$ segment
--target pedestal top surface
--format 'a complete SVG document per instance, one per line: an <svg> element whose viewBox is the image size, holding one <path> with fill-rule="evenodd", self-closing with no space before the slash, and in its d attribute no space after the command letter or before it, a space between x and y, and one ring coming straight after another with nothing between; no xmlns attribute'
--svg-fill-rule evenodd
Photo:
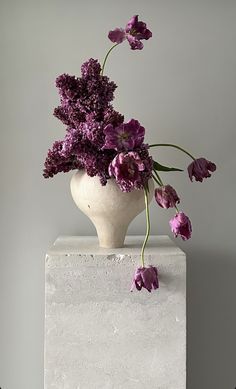
<svg viewBox="0 0 236 389"><path fill-rule="evenodd" d="M98 238L93 236L59 236L56 240L51 248L47 251L47 255L54 255L77 254L97 254L106 255L117 254L136 255L140 254L140 250L143 244L144 236L126 236L124 247L120 248L116 248L108 249L99 247ZM145 251L146 255L158 254L161 255L185 255L185 253L177 246L174 243L168 236L162 235L164 236L150 236L148 242L147 246Z"/></svg>

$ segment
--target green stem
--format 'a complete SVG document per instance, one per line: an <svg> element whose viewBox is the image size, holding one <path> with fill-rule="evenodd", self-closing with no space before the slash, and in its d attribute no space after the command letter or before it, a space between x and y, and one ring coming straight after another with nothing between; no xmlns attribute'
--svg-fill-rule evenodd
<svg viewBox="0 0 236 389"><path fill-rule="evenodd" d="M154 174L152 174L152 177L155 182L160 186L162 186L161 182L159 182L157 178L156 178Z"/></svg>
<svg viewBox="0 0 236 389"><path fill-rule="evenodd" d="M115 44L110 48L105 57L103 63L101 71L101 76L103 76L105 65L108 57L111 52L118 44L117 42L116 44Z"/></svg>
<svg viewBox="0 0 236 389"><path fill-rule="evenodd" d="M164 146L171 147L175 148L183 152L188 155L188 156L194 160L195 160L195 157L187 151L181 147L173 144L152 144L154 145L149 145L149 148L154 147Z"/></svg>
<svg viewBox="0 0 236 389"><path fill-rule="evenodd" d="M144 251L149 237L150 231L150 218L149 213L148 198L148 194L147 189L148 188L144 187L145 206L146 214L146 234L141 251L141 257L142 267L144 267Z"/></svg>
<svg viewBox="0 0 236 389"><path fill-rule="evenodd" d="M160 182L160 186L163 186L164 185L162 180L160 176L155 169L154 172L156 176L156 177L159 181Z"/></svg>

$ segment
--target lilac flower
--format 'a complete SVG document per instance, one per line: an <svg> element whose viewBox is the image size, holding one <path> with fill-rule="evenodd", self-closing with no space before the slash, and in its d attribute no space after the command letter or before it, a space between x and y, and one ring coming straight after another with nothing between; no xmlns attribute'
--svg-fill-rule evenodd
<svg viewBox="0 0 236 389"><path fill-rule="evenodd" d="M76 107L68 104L68 105L59 106L54 109L54 116L61 120L63 124L73 127L78 127L81 122L85 121L85 113L80 110Z"/></svg>
<svg viewBox="0 0 236 389"><path fill-rule="evenodd" d="M155 199L159 206L166 209L175 207L177 203L179 203L180 200L175 190L172 186L168 185L164 186L162 186L158 188L155 189Z"/></svg>
<svg viewBox="0 0 236 389"><path fill-rule="evenodd" d="M179 234L183 240L187 240L191 238L192 228L190 220L183 212L179 212L170 220L169 224L170 223L171 230L174 234L176 238Z"/></svg>
<svg viewBox="0 0 236 389"><path fill-rule="evenodd" d="M83 121L85 121L85 114L94 112L103 119L103 112L107 110L111 107L110 103L113 99L116 86L114 82L110 81L108 77L100 75L101 67L97 60L91 58L81 66L82 77L78 78L74 76L70 76L67 74L63 74L56 79L56 85L59 89L59 93L61 98L61 106L55 109L54 115L60 119L64 124L76 127Z"/></svg>
<svg viewBox="0 0 236 389"><path fill-rule="evenodd" d="M83 141L83 135L79 129L72 128L68 128L66 134L64 138L61 142L62 146L61 147L60 155L65 158L69 158L71 156L76 156L77 154L77 150L82 147Z"/></svg>
<svg viewBox="0 0 236 389"><path fill-rule="evenodd" d="M156 267L150 266L147 268L143 267L139 268L137 268L134 275L132 284L131 289L132 292L135 286L137 288L136 289L140 291L143 288L147 289L150 293L152 289L156 289L159 288L158 276L158 272Z"/></svg>
<svg viewBox="0 0 236 389"><path fill-rule="evenodd" d="M79 169L83 167L81 165L74 155L71 155L67 157L62 156L63 141L55 141L53 145L51 150L48 151L48 154L46 160L45 160L43 176L46 178L52 177L56 174L60 172L67 172L74 169Z"/></svg>
<svg viewBox="0 0 236 389"><path fill-rule="evenodd" d="M127 150L133 150L133 149L141 146L144 140L145 130L136 119L131 119L128 123L124 123L119 126L115 128L109 123L104 129L105 137L105 143L104 148L109 149L114 149L118 151Z"/></svg>
<svg viewBox="0 0 236 389"><path fill-rule="evenodd" d="M96 114L92 113L86 115L86 122L82 123L80 127L83 133L84 137L88 139L91 143L100 149L103 147L105 139L103 122L101 121L97 121L96 118Z"/></svg>
<svg viewBox="0 0 236 389"><path fill-rule="evenodd" d="M54 110L54 115L67 126L66 134L63 140L55 142L49 151L45 162L44 175L45 178L51 177L59 172L65 172L75 169L85 169L89 176L99 175L102 185L105 185L110 176L108 170L109 165L117 153L113 150L102 150L105 140L104 128L109 124L115 127L119 126L123 123L124 117L113 109L111 102L114 96L114 92L116 85L105 76L101 76L101 67L98 61L91 58L81 66L82 77L78 78L67 74L63 74L56 79L56 85L59 90L61 105Z"/></svg>
<svg viewBox="0 0 236 389"><path fill-rule="evenodd" d="M98 79L100 76L101 71L101 67L100 63L96 60L92 58L90 58L90 59L82 64L81 69L81 73L83 78L88 78L86 77Z"/></svg>
<svg viewBox="0 0 236 389"><path fill-rule="evenodd" d="M103 119L104 125L106 125L110 124L114 127L116 127L122 124L124 120L124 116L120 114L120 113L116 111L111 107L110 107L104 111L104 115Z"/></svg>
<svg viewBox="0 0 236 389"><path fill-rule="evenodd" d="M142 178L141 174L145 169L145 165L137 152L130 152L126 153L118 153L109 166L109 172L110 176L114 176L117 183L122 191L129 192L134 189L138 189L142 187Z"/></svg>
<svg viewBox="0 0 236 389"><path fill-rule="evenodd" d="M88 128L94 124L89 122L87 123L82 123L77 129L73 128L68 128L65 136L63 140L55 142L51 150L49 150L45 163L44 176L46 178L52 177L59 172L68 172L69 170L80 169L85 169L89 176L99 176L102 185L105 185L107 181L110 177L108 172L108 168L116 153L114 150L102 150L99 147L99 140L95 139L97 138L96 132L101 131L102 134L104 132L98 128L93 132L94 128ZM89 132L89 135L85 132Z"/></svg>
<svg viewBox="0 0 236 389"><path fill-rule="evenodd" d="M116 29L109 32L108 36L111 41L118 44L123 42L126 38L127 39L129 43L132 50L137 50L135 49L141 50L143 47L143 43L140 41L144 39L147 40L152 37L152 31L148 30L145 23L141 21L138 21L138 15L134 15L128 22L125 28L125 29L120 28L116 28Z"/></svg>
<svg viewBox="0 0 236 389"><path fill-rule="evenodd" d="M62 102L64 100L68 102L68 101L73 99L78 95L80 88L80 83L79 79L74 76L71 76L67 74L63 74L59 76L56 79L55 83L57 88L59 88L59 92L61 97Z"/></svg>
<svg viewBox="0 0 236 389"><path fill-rule="evenodd" d="M214 172L216 170L216 166L213 162L209 161L204 158L197 158L199 159L195 159L188 167L188 172L190 180L193 181L193 176L197 182L198 181L202 182L204 178L206 178L211 177L211 176L210 172Z"/></svg>

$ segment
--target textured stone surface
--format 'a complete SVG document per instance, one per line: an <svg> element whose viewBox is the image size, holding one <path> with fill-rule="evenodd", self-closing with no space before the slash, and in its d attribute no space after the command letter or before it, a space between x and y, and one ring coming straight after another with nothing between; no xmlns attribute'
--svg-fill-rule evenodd
<svg viewBox="0 0 236 389"><path fill-rule="evenodd" d="M119 249L106 249L98 248L96 238L86 237L60 237L48 252L46 258L46 306L45 329L45 389L186 389L186 301L185 292L186 264L185 255L167 236L151 237L146 253L147 263L157 266L160 274L160 289L149 294L146 290L129 292L133 272L139 263L139 256L142 237L128 237L126 247Z"/></svg>

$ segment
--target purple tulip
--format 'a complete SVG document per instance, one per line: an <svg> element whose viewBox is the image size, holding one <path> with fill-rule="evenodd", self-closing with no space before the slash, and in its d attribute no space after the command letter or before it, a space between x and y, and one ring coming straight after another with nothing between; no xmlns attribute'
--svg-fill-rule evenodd
<svg viewBox="0 0 236 389"><path fill-rule="evenodd" d="M158 272L156 267L150 266L147 268L143 267L139 268L136 269L133 279L131 289L132 292L135 286L137 288L136 289L140 291L143 288L147 289L150 293L152 289L156 289L159 288L158 276Z"/></svg>
<svg viewBox="0 0 236 389"><path fill-rule="evenodd" d="M206 178L211 177L211 176L210 172L214 172L216 170L216 166L213 162L209 161L204 158L197 158L199 159L195 159L188 167L188 172L190 180L193 181L193 176L197 182L198 181L202 182L204 178Z"/></svg>
<svg viewBox="0 0 236 389"><path fill-rule="evenodd" d="M109 166L109 172L110 176L114 176L118 185L119 185L120 189L125 192L129 192L134 189L140 187L141 177L139 173L145 171L145 165L137 152L130 152L126 153L118 153Z"/></svg>
<svg viewBox="0 0 236 389"><path fill-rule="evenodd" d="M175 190L172 186L168 185L166 185L155 189L155 198L158 205L165 209L172 208L176 206L176 204L180 202L180 200Z"/></svg>
<svg viewBox="0 0 236 389"><path fill-rule="evenodd" d="M190 220L183 212L178 212L169 222L171 229L175 236L176 238L179 234L183 240L187 240L191 238L192 228Z"/></svg>
<svg viewBox="0 0 236 389"><path fill-rule="evenodd" d="M104 149L114 149L118 151L127 150L133 150L133 149L141 146L144 140L145 130L136 119L132 119L127 123L123 123L115 128L109 123L104 129L105 138L105 142Z"/></svg>
<svg viewBox="0 0 236 389"><path fill-rule="evenodd" d="M144 39L147 40L152 37L152 32L146 28L146 23L142 22L143 21L138 21L138 15L134 15L129 21L126 26L125 30L127 38L128 41L132 50L137 50L135 49L141 50L143 47L143 43L140 41Z"/></svg>
<svg viewBox="0 0 236 389"><path fill-rule="evenodd" d="M109 32L108 36L111 41L118 44L123 42L126 38L127 39L129 43L132 50L141 50L143 47L143 43L140 41L144 39L147 40L152 37L152 31L148 30L145 23L141 21L138 21L138 15L134 15L128 22L125 28L125 29L120 28L116 28L116 29Z"/></svg>

